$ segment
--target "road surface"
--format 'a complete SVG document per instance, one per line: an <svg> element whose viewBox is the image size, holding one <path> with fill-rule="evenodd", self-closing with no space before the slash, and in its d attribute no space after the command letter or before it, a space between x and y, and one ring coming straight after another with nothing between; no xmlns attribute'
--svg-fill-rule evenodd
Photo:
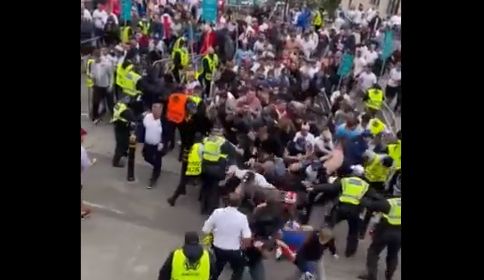
<svg viewBox="0 0 484 280"><path fill-rule="evenodd" d="M163 158L163 171L157 186L151 190L145 189L151 171L148 165L144 163L138 148L136 158L136 173L137 181L133 183L126 182L126 169L111 168L111 160L114 148L113 127L106 121L94 126L83 113L87 112L87 94L83 84L81 102L81 126L89 131L85 146L97 160L97 163L83 174L83 198L93 209L92 216L81 223L81 280L156 280L159 269L170 251L182 244L184 232L191 230L200 231L205 217L200 216L196 197L198 188L188 186L188 195L180 198L176 207L170 207L166 202L167 197L172 193L177 183L180 165L176 158L176 151ZM349 259L342 257L338 260L325 255L324 260L328 280L346 280L355 279L358 274L364 271L365 261L369 240L365 240L360 243L357 255ZM290 279L296 268L286 261L266 261L266 279ZM346 240L347 226L344 222L336 227L337 245L339 253L343 255ZM230 279L228 267L219 279ZM382 260L380 265L381 279L383 279L384 264ZM400 270L395 275L394 280L400 280Z"/></svg>

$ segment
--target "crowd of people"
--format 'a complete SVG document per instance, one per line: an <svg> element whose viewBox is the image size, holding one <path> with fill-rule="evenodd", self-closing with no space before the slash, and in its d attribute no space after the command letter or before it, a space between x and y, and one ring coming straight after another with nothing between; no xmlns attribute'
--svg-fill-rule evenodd
<svg viewBox="0 0 484 280"><path fill-rule="evenodd" d="M290 279L325 279L324 272L318 264L326 248L338 259L333 228L345 219L349 226L344 256L349 258L355 255L361 240L371 231L372 241L367 254L367 271L359 279L376 280L379 254L387 247L386 279L392 279L398 263L401 235L401 133L387 124L382 114L384 103L395 104L393 110L398 114L401 104L401 74L400 49L397 43L388 59L382 56L385 34L391 32L398 40L400 31L399 14L383 20L374 7L341 8L330 14L321 7L309 7L304 4L289 9L287 13L269 6L238 10L224 7L215 23L203 22L198 1L168 1L161 6L158 1L138 1L133 7L132 20L125 21L100 3L92 12L81 6L81 41L97 35L98 41L81 44L82 53L89 55L86 65L87 86L93 94L91 113L92 122L99 123L107 113L114 126L116 146L112 163L114 167L123 167L130 140L135 134L143 144L143 156L154 168L147 188L155 188L161 175L162 157L176 149L176 130L180 136L178 157L181 162L179 183L167 201L172 207L186 192L189 181L201 181L199 196L201 214L209 216L202 229L204 237L201 243L196 232L186 233L184 246L171 253L160 271L158 280L181 279L218 279L227 262L233 270L232 280L240 279L247 265L253 280L266 279L262 259L275 257L293 262L299 274ZM341 73L342 57L349 54L355 57L349 74ZM85 167L91 164L82 147ZM81 202L81 216L88 212ZM87 133L81 129L81 139Z"/></svg>

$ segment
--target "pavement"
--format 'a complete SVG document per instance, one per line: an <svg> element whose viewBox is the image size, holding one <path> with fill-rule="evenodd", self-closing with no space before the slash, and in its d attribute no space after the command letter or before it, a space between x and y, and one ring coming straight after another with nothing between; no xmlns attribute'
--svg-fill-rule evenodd
<svg viewBox="0 0 484 280"><path fill-rule="evenodd" d="M137 180L132 183L126 181L126 169L111 168L111 160L114 149L114 140L113 129L107 120L97 125L93 125L86 116L87 111L87 92L82 82L81 91L81 126L89 132L85 145L92 157L97 159L96 164L86 171L82 177L83 187L82 198L94 210L88 219L81 221L81 280L156 280L158 272L168 254L182 244L184 232L192 230L200 231L206 217L199 215L197 199L198 187L188 187L188 195L179 199L176 207L170 207L166 202L167 197L173 192L178 181L180 164L177 160L175 151L164 157L162 175L156 187L151 190L145 188L151 171L149 165L143 162L140 152L141 146L137 149L135 171ZM338 261L326 254L323 260L328 280L343 280L356 279L357 275L364 271L366 255L370 240L368 238L360 243L358 251L354 257L348 259L342 256ZM286 261L277 262L272 260L265 261L266 279L293 280L292 276L296 270L294 266ZM335 230L338 251L343 254L346 241L347 223L340 223ZM219 279L230 279L230 271L228 267ZM381 280L383 278L384 264L381 260L380 265ZM400 269L393 280L400 280ZM246 274L244 279L251 279ZM385 259L383 251L381 259Z"/></svg>

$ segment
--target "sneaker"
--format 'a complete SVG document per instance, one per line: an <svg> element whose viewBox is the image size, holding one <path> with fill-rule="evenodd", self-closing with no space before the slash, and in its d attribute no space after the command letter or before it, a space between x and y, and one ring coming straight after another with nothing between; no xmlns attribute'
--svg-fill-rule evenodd
<svg viewBox="0 0 484 280"><path fill-rule="evenodd" d="M100 124L98 123L102 120L98 119L96 119L93 121L94 125Z"/></svg>

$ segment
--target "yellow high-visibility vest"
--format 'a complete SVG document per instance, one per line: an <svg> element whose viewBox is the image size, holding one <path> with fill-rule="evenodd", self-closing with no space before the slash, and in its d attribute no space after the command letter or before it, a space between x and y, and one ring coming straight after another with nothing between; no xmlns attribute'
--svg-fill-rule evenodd
<svg viewBox="0 0 484 280"><path fill-rule="evenodd" d="M372 135L376 136L381 133L385 131L386 127L384 123L379 119L378 118L374 118L369 121L369 129L372 134Z"/></svg>
<svg viewBox="0 0 484 280"><path fill-rule="evenodd" d="M385 182L389 174L390 170L390 168L383 166L383 165L382 161L383 157L382 155L375 155L375 156L365 167L364 174L366 178L369 182Z"/></svg>
<svg viewBox="0 0 484 280"><path fill-rule="evenodd" d="M124 111L128 109L127 105L121 102L119 102L114 106L113 111L113 116L111 121L112 123L118 121L118 120L122 122L128 122L127 120L122 117L121 116L121 115Z"/></svg>
<svg viewBox="0 0 484 280"><path fill-rule="evenodd" d="M186 48L176 48L178 49L174 49L172 53L172 60L174 60L177 53L180 53L181 62L181 66L185 67L188 65L189 61L189 54Z"/></svg>
<svg viewBox="0 0 484 280"><path fill-rule="evenodd" d="M94 83L92 77L92 71L91 67L95 62L95 60L93 59L88 59L86 65L86 86L90 88L94 86Z"/></svg>
<svg viewBox="0 0 484 280"><path fill-rule="evenodd" d="M362 197L365 195L369 188L369 184L363 180L357 177L349 177L341 179L342 193L339 198L340 202L346 203L354 205L359 205Z"/></svg>
<svg viewBox="0 0 484 280"><path fill-rule="evenodd" d="M117 67L116 74L116 84L122 88L123 92L124 93L130 96L135 96L139 94L141 92L136 89L136 85L141 76L132 70L134 65L130 65L123 69L122 67L122 63L119 63Z"/></svg>
<svg viewBox="0 0 484 280"><path fill-rule="evenodd" d="M130 26L123 26L125 27L121 27L120 32L120 39L122 43L127 44L130 42L130 38L131 28Z"/></svg>
<svg viewBox="0 0 484 280"><path fill-rule="evenodd" d="M190 264L187 258L184 254L182 249L177 249L173 255L172 265L171 280L209 280L210 274L210 258L207 250L204 249L203 253L201 257L198 261L193 264Z"/></svg>
<svg viewBox="0 0 484 280"><path fill-rule="evenodd" d="M393 166L395 170L400 170L401 168L401 140L397 140L399 141L395 144L389 144L388 147L389 155L394 161L394 162Z"/></svg>
<svg viewBox="0 0 484 280"><path fill-rule="evenodd" d="M380 110L383 104L383 91L380 89L372 88L368 90L368 100L365 102L366 106L372 109L376 110Z"/></svg>
<svg viewBox="0 0 484 280"><path fill-rule="evenodd" d="M225 143L225 139L221 137L216 137L215 140L213 138L207 137L203 140L204 150L203 155L203 159L204 161L215 162L219 161L222 158L226 158L227 156L222 154L221 149L222 145Z"/></svg>
<svg viewBox="0 0 484 280"><path fill-rule="evenodd" d="M138 25L141 29L142 34L147 35L149 35L150 23L145 21L140 21L138 24Z"/></svg>
<svg viewBox="0 0 484 280"><path fill-rule="evenodd" d="M387 221L390 225L401 225L401 198L392 198L387 200L391 206L390 210L388 214L383 214L383 216Z"/></svg>
<svg viewBox="0 0 484 280"><path fill-rule="evenodd" d="M191 148L189 154L188 153L187 166L185 174L185 175L190 176L197 176L201 174L202 168L202 160L200 156L200 150L201 144L199 143L195 143Z"/></svg>
<svg viewBox="0 0 484 280"><path fill-rule="evenodd" d="M313 16L312 24L315 26L321 26L322 24L322 17L320 11L317 10L315 13L314 18Z"/></svg>
<svg viewBox="0 0 484 280"><path fill-rule="evenodd" d="M217 55L215 54L213 54L213 58L210 57L208 54L204 56L202 60L202 68L198 74L197 76L198 76L203 73L203 61L206 60L208 61L209 69L204 69L207 70L211 73L206 73L205 75L205 79L210 80L212 79L212 76L219 63L219 60Z"/></svg>

